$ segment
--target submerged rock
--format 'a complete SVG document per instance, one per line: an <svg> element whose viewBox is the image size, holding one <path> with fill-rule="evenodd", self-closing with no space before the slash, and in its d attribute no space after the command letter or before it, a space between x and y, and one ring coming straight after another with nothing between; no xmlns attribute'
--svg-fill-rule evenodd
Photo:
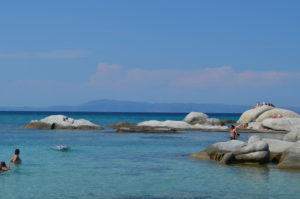
<svg viewBox="0 0 300 199"><path fill-rule="evenodd" d="M161 127L151 127L137 126L135 127L123 127L117 128L117 131L115 132L122 133L178 133L180 132L173 128Z"/></svg>
<svg viewBox="0 0 300 199"><path fill-rule="evenodd" d="M130 128L138 126L135 124L130 123L126 122L118 122L120 123L112 124L113 125L108 125L109 128L120 128L125 127Z"/></svg>
<svg viewBox="0 0 300 199"><path fill-rule="evenodd" d="M66 145L59 145L51 147L52 149L60 151L66 151L70 150L70 147Z"/></svg>
<svg viewBox="0 0 300 199"><path fill-rule="evenodd" d="M33 120L28 124L22 127L25 127L23 128L43 129L80 129L84 130L97 129L102 129L104 128L100 126L92 123L89 121L84 119L80 119L76 120L63 115L53 115L51 116L50 116L40 120Z"/></svg>

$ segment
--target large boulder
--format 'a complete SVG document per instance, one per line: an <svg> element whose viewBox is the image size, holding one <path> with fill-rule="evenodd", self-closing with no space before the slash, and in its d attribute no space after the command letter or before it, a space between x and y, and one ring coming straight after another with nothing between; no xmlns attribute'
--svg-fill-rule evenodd
<svg viewBox="0 0 300 199"><path fill-rule="evenodd" d="M242 141L238 140L229 140L231 141L223 142L219 142L212 145L216 150L223 151L231 152L239 150L244 146L246 145L246 143Z"/></svg>
<svg viewBox="0 0 300 199"><path fill-rule="evenodd" d="M209 116L201 112L190 112L184 119L185 122L190 123L205 123L208 117Z"/></svg>
<svg viewBox="0 0 300 199"><path fill-rule="evenodd" d="M270 152L273 153L282 153L295 144L292 142L285 141L276 139L265 138L261 140L265 141L268 144Z"/></svg>
<svg viewBox="0 0 300 199"><path fill-rule="evenodd" d="M292 111L286 109L274 108L272 109L267 111L261 114L256 120L256 122L261 122L266 119L276 117L280 115L280 116L292 118L297 117L295 118L300 118L300 115Z"/></svg>
<svg viewBox="0 0 300 199"><path fill-rule="evenodd" d="M255 121L258 116L265 112L274 108L274 107L266 105L262 105L264 106L261 106L245 111L241 116L237 122L238 123L243 124Z"/></svg>
<svg viewBox="0 0 300 199"><path fill-rule="evenodd" d="M205 160L215 160L225 164L238 163L245 163L249 162L262 163L268 162L269 160L270 153L268 145L265 141L261 140L261 138L257 136L253 136L249 138L247 143L241 141L235 140L224 142L215 143L203 151L200 152L189 157L197 158Z"/></svg>
<svg viewBox="0 0 300 199"><path fill-rule="evenodd" d="M236 160L242 163L247 162L261 163L265 163L269 161L269 157L270 155L269 151L256 151L258 152L253 152L249 153L236 155L234 156Z"/></svg>
<svg viewBox="0 0 300 199"><path fill-rule="evenodd" d="M283 139L286 141L291 142L296 142L300 140L300 130L298 129L299 130L294 130L285 135Z"/></svg>
<svg viewBox="0 0 300 199"><path fill-rule="evenodd" d="M300 169L300 143L298 142L296 142L293 146L287 149L282 155L279 163L277 166L277 168L282 169Z"/></svg>
<svg viewBox="0 0 300 199"><path fill-rule="evenodd" d="M280 118L273 118L265 119L262 123L263 126L274 130L279 130L290 131L298 128L300 124L300 118L293 118L284 117Z"/></svg>
<svg viewBox="0 0 300 199"><path fill-rule="evenodd" d="M222 125L222 123L220 119L214 118L207 118L205 124L209 125L218 126Z"/></svg>
<svg viewBox="0 0 300 199"><path fill-rule="evenodd" d="M33 120L28 124L23 127L25 128L44 129L103 129L102 127L93 123L89 121L84 119L80 119L76 120L63 115L54 115L47 117L40 120Z"/></svg>
<svg viewBox="0 0 300 199"><path fill-rule="evenodd" d="M191 155L188 157L204 160L211 160L220 161L223 163L227 164L231 163L232 160L232 155L230 155L231 157L228 157L230 156L225 154L238 150L243 146L245 145L245 142L237 140L229 140L231 141L215 143L204 150L196 154Z"/></svg>
<svg viewBox="0 0 300 199"><path fill-rule="evenodd" d="M239 150L233 152L234 155L244 154L260 151L269 151L269 147L267 143L265 141L259 140L258 141L250 143L249 144L249 141L247 145L243 147Z"/></svg>

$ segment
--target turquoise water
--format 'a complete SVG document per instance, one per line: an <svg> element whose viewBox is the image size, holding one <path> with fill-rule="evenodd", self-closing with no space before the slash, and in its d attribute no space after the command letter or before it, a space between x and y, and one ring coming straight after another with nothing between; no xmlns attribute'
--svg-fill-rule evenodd
<svg viewBox="0 0 300 199"><path fill-rule="evenodd" d="M198 152L215 142L228 140L228 133L187 132L180 134L117 134L108 129L101 131L67 131L63 130L55 131L23 129L19 127L34 119L39 119L51 114L49 113L27 113L1 112L0 117L0 160L7 162L12 155L15 148L20 148L23 164L18 167L13 167L11 171L0 174L0 198L11 199L78 199L174 199L192 199L275 198L298 199L300 194L299 184L300 180L300 171L286 171L253 167L223 166L213 162L187 158L187 155ZM73 118L84 118L101 125L113 124L120 121L137 122L152 119L164 120L168 119L181 120L185 114L150 114L136 113L132 114L120 113L63 113ZM60 152L49 149L52 145L67 144L73 148L68 152ZM236 119L238 115L215 114L211 117ZM242 133L241 139L245 140L251 135Z"/></svg>

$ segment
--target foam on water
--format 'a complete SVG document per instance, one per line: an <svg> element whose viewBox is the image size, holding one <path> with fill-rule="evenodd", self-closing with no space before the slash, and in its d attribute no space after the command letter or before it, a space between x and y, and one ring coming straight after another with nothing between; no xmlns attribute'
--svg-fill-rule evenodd
<svg viewBox="0 0 300 199"><path fill-rule="evenodd" d="M180 134L166 134L161 135L151 134L115 134L104 131L47 131L24 129L18 127L33 119L39 119L48 115L39 113L6 114L2 113L0 117L0 160L8 161L15 148L20 148L23 164L18 167L13 167L12 171L0 174L0 198L11 199L61 199L153 199L214 199L221 198L225 199L238 198L298 198L299 194L300 172L251 167L229 166L223 166L214 162L191 159L186 156L197 152L216 142L228 140L228 133L207 133L191 132ZM85 114L76 113L67 115L76 118L85 118L97 124L111 124L121 121L138 122L151 119L182 119L185 115L160 115L134 114L130 115L122 114L117 115ZM49 147L62 144L70 146L71 150L67 152L54 151ZM250 135L242 134L240 139L247 140ZM107 118L112 119L110 123Z"/></svg>

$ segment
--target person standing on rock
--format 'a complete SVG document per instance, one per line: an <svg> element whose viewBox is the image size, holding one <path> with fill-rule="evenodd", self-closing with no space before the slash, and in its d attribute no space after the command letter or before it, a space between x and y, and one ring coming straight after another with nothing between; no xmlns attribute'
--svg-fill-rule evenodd
<svg viewBox="0 0 300 199"><path fill-rule="evenodd" d="M239 135L238 131L237 133L237 128L233 125L232 125L229 127L230 131L230 139L233 140L237 139L237 138Z"/></svg>

